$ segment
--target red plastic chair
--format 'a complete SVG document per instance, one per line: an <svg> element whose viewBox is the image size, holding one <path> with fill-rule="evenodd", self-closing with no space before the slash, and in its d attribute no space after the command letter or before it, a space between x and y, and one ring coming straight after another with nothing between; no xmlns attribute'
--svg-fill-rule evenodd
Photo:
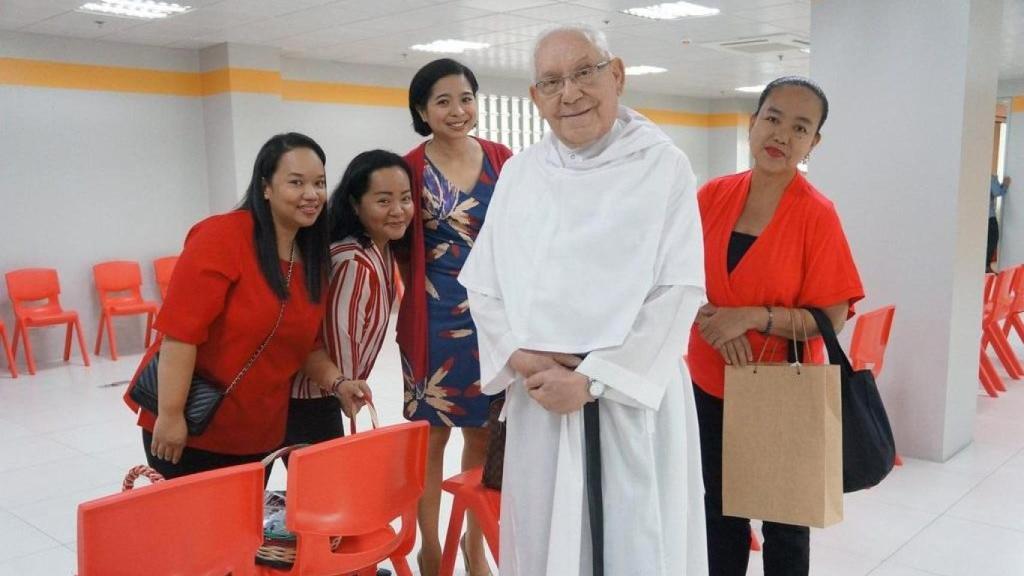
<svg viewBox="0 0 1024 576"><path fill-rule="evenodd" d="M1013 292L1013 285L1015 281L1016 269L1007 269L998 273L991 294L991 305L986 308L986 314L983 321L982 352L986 351L988 346L992 346L1010 378L1018 380L1024 377L1024 369L1003 332L1003 325L1010 315L1010 311L1015 299Z"/></svg>
<svg viewBox="0 0 1024 576"><path fill-rule="evenodd" d="M458 553L463 521L467 510L472 513L481 529L485 540L495 561L499 560L499 548L500 508L501 493L483 486L481 482L482 476L482 468L475 468L449 478L442 483L443 490L453 494L454 499L438 576L453 576Z"/></svg>
<svg viewBox="0 0 1024 576"><path fill-rule="evenodd" d="M102 312L97 333L94 354L100 355L103 332L106 326L109 347L112 360L117 360L116 334L112 320L113 316L128 316L146 314L147 324L145 335L145 348L149 348L151 342L152 326L159 307L155 302L143 300L141 293L142 278L139 263L131 261L110 261L94 265L93 271L96 288Z"/></svg>
<svg viewBox="0 0 1024 576"><path fill-rule="evenodd" d="M994 398L999 396L999 392L1006 390L999 375L987 354L984 346L980 346L979 359L979 380L983 388L989 396ZM996 273L986 273L983 294L983 308L982 319L983 333L986 318L991 314L993 307L992 301L996 277Z"/></svg>
<svg viewBox="0 0 1024 576"><path fill-rule="evenodd" d="M1019 339L1024 343L1024 265L1021 265L1016 268L1012 289L1014 296L1014 300L1010 307L1007 318L1003 326L1003 334L1008 338L1012 329L1015 329Z"/></svg>
<svg viewBox="0 0 1024 576"><path fill-rule="evenodd" d="M9 294L16 320L12 353L16 356L20 337L24 342L24 351L29 373L34 375L37 371L28 333L29 328L66 324L64 362L70 361L72 328L74 329L85 366L90 365L77 312L63 309L59 301L60 287L57 271L53 269L31 268L8 272L5 276ZM44 300L47 302L40 305L31 305Z"/></svg>
<svg viewBox="0 0 1024 576"><path fill-rule="evenodd" d="M168 256L159 258L153 261L154 270L156 282L160 293L161 301L165 299L168 288L178 256Z"/></svg>
<svg viewBox="0 0 1024 576"><path fill-rule="evenodd" d="M8 366L8 370L13 378L17 378L18 375L16 367L16 363L7 337L6 328L1 319L0 322L0 343L2 345Z"/></svg>
<svg viewBox="0 0 1024 576"><path fill-rule="evenodd" d="M262 529L264 469L260 463L251 463L182 477L80 504L78 508L78 576L167 576L176 575L215 576L250 576L255 574L255 555L264 538Z"/></svg>
<svg viewBox="0 0 1024 576"><path fill-rule="evenodd" d="M859 315L855 325L851 339L850 354L850 359L854 369L859 370L870 369L876 379L880 376L891 331L896 306L890 305ZM903 465L902 460L897 453L895 461L895 465Z"/></svg>
<svg viewBox="0 0 1024 576"><path fill-rule="evenodd" d="M292 452L289 457L287 488L286 528L297 536L295 562L290 571L259 565L260 575L330 576L355 572L373 574L378 563L389 558L399 576L413 576L406 559L415 544L418 501L424 489L429 425L424 420L391 426L321 443ZM389 523L401 517L401 528L397 533ZM332 549L332 540L340 536L340 543Z"/></svg>

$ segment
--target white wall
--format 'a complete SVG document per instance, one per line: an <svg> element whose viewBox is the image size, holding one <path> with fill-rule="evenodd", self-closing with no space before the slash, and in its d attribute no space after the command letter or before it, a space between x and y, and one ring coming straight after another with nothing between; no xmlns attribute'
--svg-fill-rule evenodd
<svg viewBox="0 0 1024 576"><path fill-rule="evenodd" d="M99 315L90 266L107 259L132 259L142 263L145 296L155 298L151 264L153 258L178 252L189 226L207 215L232 209L238 202L249 179L256 151L271 134L286 131L302 131L317 140L327 152L329 184L336 184L349 160L360 151L380 147L404 154L422 139L412 130L407 108L285 101L276 95L237 93L195 97L0 85L0 226L5 240L0 246L0 272L27 266L56 268L61 276L64 306L79 310L91 353ZM0 31L0 57L186 72L208 71L228 67L279 70L284 79L378 85L406 89L414 71L408 69L279 58L277 52L262 47L223 45L201 51L166 49ZM665 132L687 153L700 182L736 162L734 146L712 147L708 129L665 124ZM702 114L714 107L706 100L627 91L622 101L627 105ZM41 366L60 361L62 331L40 331L32 338ZM143 323L139 318L118 319L120 351L128 353L142 350ZM527 80L480 76L482 92L526 97ZM0 315L10 327L13 321L5 286L0 286Z"/></svg>

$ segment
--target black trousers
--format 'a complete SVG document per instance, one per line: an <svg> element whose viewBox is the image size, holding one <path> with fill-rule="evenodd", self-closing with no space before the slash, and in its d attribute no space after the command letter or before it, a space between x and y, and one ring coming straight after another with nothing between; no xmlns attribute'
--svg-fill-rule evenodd
<svg viewBox="0 0 1024 576"><path fill-rule="evenodd" d="M986 257L986 261L985 268L987 272L992 270L992 263L995 257L999 239L999 227L998 220L994 217L990 217L988 223L988 231Z"/></svg>
<svg viewBox="0 0 1024 576"><path fill-rule="evenodd" d="M707 538L710 576L745 576L748 567L750 540L750 519L722 516L722 467L723 401L708 394L695 385L694 390L699 425L705 498ZM810 531L808 527L765 522L762 529L764 537L762 551L765 576L807 576L809 572L809 543Z"/></svg>
<svg viewBox="0 0 1024 576"><path fill-rule="evenodd" d="M334 396L310 399L291 399L289 404L286 434L283 446L288 446L298 444L313 444L342 437L344 433L340 401ZM282 459L286 467L289 461L286 454Z"/></svg>
<svg viewBox="0 0 1024 576"><path fill-rule="evenodd" d="M201 472L223 468L235 465L261 461L268 453L240 455L217 453L189 447L184 448L181 458L177 464L157 458L151 454L152 433L143 428L142 435L146 458L149 466L159 472L165 479L169 479ZM266 478L269 478L269 466L266 473Z"/></svg>

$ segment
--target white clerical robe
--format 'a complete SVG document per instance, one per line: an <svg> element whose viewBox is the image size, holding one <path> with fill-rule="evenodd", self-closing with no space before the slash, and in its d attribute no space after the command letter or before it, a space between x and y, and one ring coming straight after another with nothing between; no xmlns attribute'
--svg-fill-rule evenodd
<svg viewBox="0 0 1024 576"><path fill-rule="evenodd" d="M562 416L546 411L527 394L522 378L508 367L508 358L518 348L590 354L576 370L607 385L600 402L606 576L698 576L708 574L698 431L691 382L681 359L696 310L704 300L702 235L695 195L695 179L687 159L658 128L638 114L621 106L614 130L585 150L569 151L551 136L511 159L502 171L483 227L459 280L469 291L470 309L477 328L483 390L490 395L506 390L506 446L501 515L500 571L502 576L589 576L592 572L585 489L582 411Z"/></svg>

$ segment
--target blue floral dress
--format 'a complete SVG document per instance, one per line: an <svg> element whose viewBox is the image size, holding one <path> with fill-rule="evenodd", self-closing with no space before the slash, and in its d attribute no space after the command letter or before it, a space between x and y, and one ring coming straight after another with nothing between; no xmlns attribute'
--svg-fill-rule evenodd
<svg viewBox="0 0 1024 576"><path fill-rule="evenodd" d="M423 169L422 212L426 258L426 280L429 348L429 366L425 380L414 381L409 363L403 355L402 361L405 386L405 417L411 420L426 420L433 426L481 427L486 424L490 397L482 394L480 387L480 370L476 331L468 309L468 297L465 289L457 280L482 225L497 179L495 171L485 154L481 172L473 189L467 193L458 189L427 159Z"/></svg>

